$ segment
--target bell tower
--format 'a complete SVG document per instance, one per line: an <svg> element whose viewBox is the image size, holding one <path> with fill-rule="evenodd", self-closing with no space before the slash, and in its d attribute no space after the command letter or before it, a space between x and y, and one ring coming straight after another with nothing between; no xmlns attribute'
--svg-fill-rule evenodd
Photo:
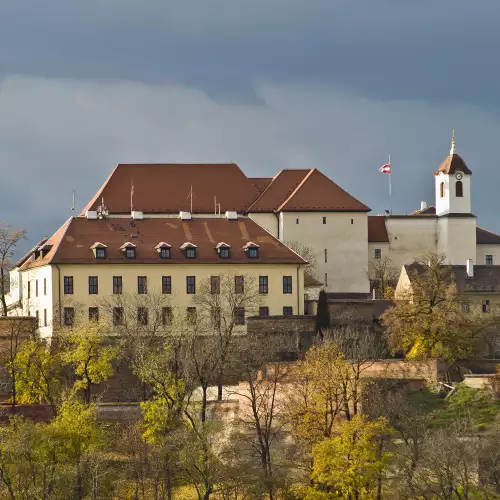
<svg viewBox="0 0 500 500"><path fill-rule="evenodd" d="M438 252L446 255L446 263L454 265L465 265L468 259L476 260L476 218L471 212L470 182L472 173L461 156L456 153L456 146L455 137L453 132L450 154L441 164L439 168L435 173L435 186Z"/></svg>

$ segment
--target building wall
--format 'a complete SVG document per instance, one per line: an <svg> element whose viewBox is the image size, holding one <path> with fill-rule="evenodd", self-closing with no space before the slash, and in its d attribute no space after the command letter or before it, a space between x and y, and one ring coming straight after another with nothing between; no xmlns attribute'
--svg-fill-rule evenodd
<svg viewBox="0 0 500 500"><path fill-rule="evenodd" d="M476 259L475 264L480 265L486 265L486 255L493 255L493 265L500 265L500 245L494 245L480 244L476 246Z"/></svg>
<svg viewBox="0 0 500 500"><path fill-rule="evenodd" d="M250 213L248 218L250 218L270 233L275 237L278 238L279 218L273 213Z"/></svg>
<svg viewBox="0 0 500 500"><path fill-rule="evenodd" d="M436 211L437 215L442 215L450 213L458 213L471 214L470 184L470 175L463 175L461 180L463 187L463 197L456 197L456 184L458 181L453 175L443 174L442 171L439 175L435 176L435 185ZM443 181L445 185L445 190L444 197L440 197L440 185Z"/></svg>
<svg viewBox="0 0 500 500"><path fill-rule="evenodd" d="M344 292L369 293L369 284L366 272L368 268L368 251L367 214L354 212L280 212L281 227L280 238L284 243L298 241L305 245L310 246L314 252L317 260L316 277L325 284L325 288L331 292ZM323 217L326 217L326 224L323 224Z"/></svg>
<svg viewBox="0 0 500 500"><path fill-rule="evenodd" d="M304 284L302 267L292 264L249 264L245 265L217 264L197 264L193 265L165 264L150 265L146 264L60 264L60 277L58 277L56 268L53 269L54 279L51 300L55 307L59 302L59 291L58 280L60 280L61 308L77 306L85 310L90 307L99 305L99 301L112 295L113 276L122 276L123 284L123 293L133 295L137 293L137 276L146 276L149 294L161 294L161 276L172 276L172 293L169 297L173 308L184 311L188 307L197 305L193 303L193 295L186 293L186 276L196 276L196 292L199 293L202 281L216 275L244 275L255 280L255 286L258 286L258 276L268 276L269 293L262 296L262 306L269 306L269 315L282 315L284 306L293 307L293 315L304 313ZM98 276L98 295L89 295L88 276ZM73 276L73 295L64 295L64 276ZM283 294L283 276L292 276L292 294ZM36 303L30 304L31 310L40 306Z"/></svg>
<svg viewBox="0 0 500 500"><path fill-rule="evenodd" d="M476 217L443 217L438 219L438 243L437 248L438 252L446 254L446 263L453 265L465 265L468 259L472 259L476 262Z"/></svg>

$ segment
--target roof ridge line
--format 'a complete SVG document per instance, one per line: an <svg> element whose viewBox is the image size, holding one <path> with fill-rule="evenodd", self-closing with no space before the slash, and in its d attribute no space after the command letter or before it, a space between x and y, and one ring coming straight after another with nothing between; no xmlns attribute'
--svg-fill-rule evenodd
<svg viewBox="0 0 500 500"><path fill-rule="evenodd" d="M251 204L246 210L245 212L249 212L252 207L261 199L274 182L284 170L285 169L281 169L271 180L264 190ZM251 178L246 177L249 179Z"/></svg>
<svg viewBox="0 0 500 500"><path fill-rule="evenodd" d="M52 263L53 259L54 259L59 248L64 238L71 223L76 217L71 216L63 225L62 227L66 226L63 231L59 240L55 246L52 256L50 258L47 263L48 264Z"/></svg>
<svg viewBox="0 0 500 500"><path fill-rule="evenodd" d="M497 236L500 236L500 234L496 233L495 233L492 231L486 229L482 227L477 225L476 227L479 229L489 233L490 234Z"/></svg>
<svg viewBox="0 0 500 500"><path fill-rule="evenodd" d="M304 177L302 180L294 190L290 196L278 207L276 211L280 211L293 197L308 179L316 169L317 168L313 168L309 170L309 171Z"/></svg>
<svg viewBox="0 0 500 500"><path fill-rule="evenodd" d="M98 190L95 196L90 200L88 204L84 206L84 207L80 213L80 216L84 216L86 211L88 211L91 206L95 203L102 194L106 185L107 185L113 175L120 165L121 164L117 164L114 168L101 186Z"/></svg>

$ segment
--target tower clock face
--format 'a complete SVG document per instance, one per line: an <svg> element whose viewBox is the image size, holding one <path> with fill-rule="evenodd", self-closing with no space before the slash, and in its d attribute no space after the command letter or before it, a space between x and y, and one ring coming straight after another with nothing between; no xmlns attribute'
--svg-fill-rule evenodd
<svg viewBox="0 0 500 500"><path fill-rule="evenodd" d="M455 176L457 180L461 180L463 176L464 175L460 172L457 172L455 175Z"/></svg>

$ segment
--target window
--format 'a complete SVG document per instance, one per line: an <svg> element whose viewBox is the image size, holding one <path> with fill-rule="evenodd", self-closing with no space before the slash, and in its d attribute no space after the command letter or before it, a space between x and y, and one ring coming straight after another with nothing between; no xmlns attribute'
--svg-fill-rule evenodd
<svg viewBox="0 0 500 500"><path fill-rule="evenodd" d="M218 276L211 276L210 280L211 288L211 293L214 294L219 294L220 292L220 277Z"/></svg>
<svg viewBox="0 0 500 500"><path fill-rule="evenodd" d="M374 251L374 257L376 260L380 260L381 259L382 251L380 248L375 248Z"/></svg>
<svg viewBox="0 0 500 500"><path fill-rule="evenodd" d="M187 247L185 250L185 257L188 258L192 258L192 259L196 258L196 248L194 247Z"/></svg>
<svg viewBox="0 0 500 500"><path fill-rule="evenodd" d="M36 316L35 323L35 327L38 328L39 328L40 324L39 326L39 312L37 309L35 312L35 318Z"/></svg>
<svg viewBox="0 0 500 500"><path fill-rule="evenodd" d="M74 322L74 308L72 307L65 307L64 310L64 325L68 326L72 326Z"/></svg>
<svg viewBox="0 0 500 500"><path fill-rule="evenodd" d="M268 276L259 276L259 293L262 294L268 294Z"/></svg>
<svg viewBox="0 0 500 500"><path fill-rule="evenodd" d="M73 277L71 276L65 276L64 279L64 294L73 294ZM29 286L28 288L28 297L29 295Z"/></svg>
<svg viewBox="0 0 500 500"><path fill-rule="evenodd" d="M113 294L122 294L122 276L114 276L113 279Z"/></svg>
<svg viewBox="0 0 500 500"><path fill-rule="evenodd" d="M148 308L146 307L138 307L137 314L137 322L145 327L148 323Z"/></svg>
<svg viewBox="0 0 500 500"><path fill-rule="evenodd" d="M289 306L284 306L283 309L283 315L286 316L292 316L293 314L293 308Z"/></svg>
<svg viewBox="0 0 500 500"><path fill-rule="evenodd" d="M230 256L230 249L227 247L223 247L219 248L219 254L220 258L229 258Z"/></svg>
<svg viewBox="0 0 500 500"><path fill-rule="evenodd" d="M195 276L187 276L186 279L186 293L189 294L195 294L196 292L196 280Z"/></svg>
<svg viewBox="0 0 500 500"><path fill-rule="evenodd" d="M38 280L35 280L35 296L38 297Z"/></svg>
<svg viewBox="0 0 500 500"><path fill-rule="evenodd" d="M354 219L351 218L351 225L355 224L354 223Z"/></svg>
<svg viewBox="0 0 500 500"><path fill-rule="evenodd" d="M296 218L296 224L299 224L299 218Z"/></svg>
<svg viewBox="0 0 500 500"><path fill-rule="evenodd" d="M442 182L440 184L440 196L442 199L445 195L445 184L446 183Z"/></svg>
<svg viewBox="0 0 500 500"><path fill-rule="evenodd" d="M283 293L286 294L291 294L292 292L292 276L283 276Z"/></svg>
<svg viewBox="0 0 500 500"><path fill-rule="evenodd" d="M263 307L259 307L259 316L264 317L270 316L269 315L269 307L265 306L261 306Z"/></svg>
<svg viewBox="0 0 500 500"><path fill-rule="evenodd" d="M165 326L171 325L172 323L173 316L172 309L171 307L162 307L162 324Z"/></svg>
<svg viewBox="0 0 500 500"><path fill-rule="evenodd" d="M455 185L456 197L463 197L463 185L462 181L457 181Z"/></svg>
<svg viewBox="0 0 500 500"><path fill-rule="evenodd" d="M245 311L244 307L238 307L235 312L235 324L238 325L244 325L245 323Z"/></svg>
<svg viewBox="0 0 500 500"><path fill-rule="evenodd" d="M161 247L160 250L160 258L165 259L167 259L171 257L171 249L167 247Z"/></svg>
<svg viewBox="0 0 500 500"><path fill-rule="evenodd" d="M238 294L243 294L244 292L244 277L242 276L235 276L235 293Z"/></svg>
<svg viewBox="0 0 500 500"><path fill-rule="evenodd" d="M30 281L28 281L27 284L27 298L30 299L31 292L30 287Z"/></svg>
<svg viewBox="0 0 500 500"><path fill-rule="evenodd" d="M138 279L138 294L147 294L147 277L143 276L139 276Z"/></svg>
<svg viewBox="0 0 500 500"><path fill-rule="evenodd" d="M461 303L461 311L465 313L468 313L470 310L469 302L465 301Z"/></svg>
<svg viewBox="0 0 500 500"><path fill-rule="evenodd" d="M125 256L129 259L135 259L136 257L136 248L134 247L126 247Z"/></svg>
<svg viewBox="0 0 500 500"><path fill-rule="evenodd" d="M249 247L247 253L249 258L258 258L259 254L259 249L256 247Z"/></svg>
<svg viewBox="0 0 500 500"><path fill-rule="evenodd" d="M44 309L44 322L43 326L46 327L48 322L47 321L47 309Z"/></svg>
<svg viewBox="0 0 500 500"><path fill-rule="evenodd" d="M98 307L89 307L89 312L88 310L89 316L89 321L92 321L97 323L99 320L99 311Z"/></svg>
<svg viewBox="0 0 500 500"><path fill-rule="evenodd" d="M162 294L171 294L172 292L171 280L171 276L162 276Z"/></svg>
<svg viewBox="0 0 500 500"><path fill-rule="evenodd" d="M124 311L123 307L115 307L113 310L113 325L118 326L123 325L124 323Z"/></svg>
<svg viewBox="0 0 500 500"><path fill-rule="evenodd" d="M486 255L486 265L488 266L492 266L493 264L493 256L491 255Z"/></svg>
<svg viewBox="0 0 500 500"><path fill-rule="evenodd" d="M324 285L327 286L328 286L328 273L325 273L324 276Z"/></svg>
<svg viewBox="0 0 500 500"><path fill-rule="evenodd" d="M46 284L47 285L46 279L45 277L43 283L45 284L43 285L44 291L44 295L47 295L47 288Z"/></svg>
<svg viewBox="0 0 500 500"><path fill-rule="evenodd" d="M197 318L196 307L188 307L187 310L187 321L189 325L194 325L196 322Z"/></svg>
<svg viewBox="0 0 500 500"><path fill-rule="evenodd" d="M323 216L322 221L323 224L326 224L326 220L327 220L326 216Z"/></svg>
<svg viewBox="0 0 500 500"><path fill-rule="evenodd" d="M96 250L96 259L105 259L106 257L106 249L103 247L98 247L94 250Z"/></svg>
<svg viewBox="0 0 500 500"><path fill-rule="evenodd" d="M89 276L89 294L98 294L98 277L96 276Z"/></svg>
<svg viewBox="0 0 500 500"><path fill-rule="evenodd" d="M324 252L324 258L326 264L327 262L328 256L327 249L325 249Z"/></svg>
<svg viewBox="0 0 500 500"><path fill-rule="evenodd" d="M482 312L485 313L489 313L490 311L490 300L483 300L482 305Z"/></svg>

